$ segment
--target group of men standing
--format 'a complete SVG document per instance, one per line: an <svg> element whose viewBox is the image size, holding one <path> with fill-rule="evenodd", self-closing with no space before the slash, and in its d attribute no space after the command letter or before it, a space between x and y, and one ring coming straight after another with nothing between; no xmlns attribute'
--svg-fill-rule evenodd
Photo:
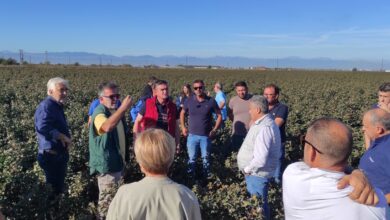
<svg viewBox="0 0 390 220"><path fill-rule="evenodd" d="M278 101L280 90L275 84L266 85L262 95L251 95L245 82L241 81L235 84L236 95L228 103L228 116L233 121L231 142L232 150L238 150L237 160L239 169L244 173L248 193L263 197L263 208L265 216L269 219L269 208L267 202L267 196L268 184L271 177L280 182L285 151L284 146L286 139L285 129L288 113L288 107ZM222 93L222 86L219 82L214 88L219 98L215 99L206 94L204 81L195 79L193 86L194 95L190 96L183 104L183 108L178 112L176 106L169 97L169 90L168 83L163 80L156 80L152 86L152 96L146 99L134 122L133 131L135 139L140 132L150 128L159 128L168 132L176 141L177 151L180 150L180 134L179 123L183 136L187 136L188 168L189 178L196 178L196 155L200 150L203 166L202 175L205 180L210 176L210 154L211 140L223 122L223 115L220 110L226 108L226 98ZM89 150L90 156L89 165L91 174L97 174L99 190L99 207L107 207L106 203L110 201L108 190L121 179L124 163L128 158L128 150L125 136L130 133L125 120L125 113L131 108L132 102L131 97L127 96L118 104L120 97L119 88L113 81L100 84L98 94L99 104L94 109L89 122ZM64 181L69 157L68 150L72 143L68 125L64 113L63 106L66 102L69 86L68 81L61 78L54 78L49 80L47 87L48 97L39 104L35 114L35 125L39 144L38 161L45 173L47 183L53 186L54 194L60 194L64 189ZM388 202L390 199L390 186L384 183L390 178L390 169L382 167L390 161L389 151L383 150L389 145L390 125L390 118L389 113L381 109L375 109L366 113L363 120L363 129L368 150L361 160L359 167L364 170L371 183L385 193ZM304 139L305 146L309 144L315 151L307 151L305 147L305 165L311 167L314 163L313 155L307 156L307 152L325 157L327 150L323 147L316 148L311 139ZM326 121L317 122L322 126L338 125L346 135L348 140L340 143L350 148L348 129L342 129L341 122L323 119ZM343 166L351 150L345 148L342 155L338 155L338 172ZM388 103L381 103L378 107L390 106L390 85L386 91ZM332 139L332 135L318 137L318 141ZM286 213L292 213L288 201L285 202ZM106 210L100 209L100 216L104 216ZM310 127L307 138L311 137L310 131L314 129ZM288 194L289 186L284 186ZM335 149L330 156L340 149ZM288 173L285 179L292 175ZM215 123L212 119L214 113Z"/></svg>

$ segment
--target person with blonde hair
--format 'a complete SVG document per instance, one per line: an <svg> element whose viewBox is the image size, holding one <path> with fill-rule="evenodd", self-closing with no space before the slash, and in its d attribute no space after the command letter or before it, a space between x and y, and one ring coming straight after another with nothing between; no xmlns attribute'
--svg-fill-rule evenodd
<svg viewBox="0 0 390 220"><path fill-rule="evenodd" d="M145 177L140 181L124 185L120 187L109 207L107 219L197 219L201 219L200 209L197 198L193 192L186 187L171 180L167 175L168 171L174 160L175 148L175 142L171 135L161 129L152 128L140 133L135 142L135 148L134 148L136 159Z"/></svg>

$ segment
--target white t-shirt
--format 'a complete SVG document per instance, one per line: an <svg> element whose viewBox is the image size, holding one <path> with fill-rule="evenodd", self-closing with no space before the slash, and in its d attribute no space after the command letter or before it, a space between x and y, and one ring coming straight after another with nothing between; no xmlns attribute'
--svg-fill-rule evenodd
<svg viewBox="0 0 390 220"><path fill-rule="evenodd" d="M283 175L283 200L286 220L297 219L326 219L355 220L386 219L386 211L387 205L383 194L379 189L377 193L380 198L380 203L375 207L363 205L355 202L347 196L352 191L352 186L341 190L337 189L337 182L346 174L315 168L311 168L303 162L296 162L287 167Z"/></svg>

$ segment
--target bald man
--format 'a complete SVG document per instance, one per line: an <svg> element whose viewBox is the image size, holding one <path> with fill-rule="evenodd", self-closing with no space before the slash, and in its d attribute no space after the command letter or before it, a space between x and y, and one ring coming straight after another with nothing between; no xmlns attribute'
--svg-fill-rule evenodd
<svg viewBox="0 0 390 220"><path fill-rule="evenodd" d="M329 118L320 118L311 123L306 134L301 140L304 152L304 158L303 162L297 162L292 164L287 167L283 175L283 198L285 214L285 219L355 219L386 219L386 199L379 189L376 190L379 200L377 207L360 204L348 197L352 190L352 186L342 189L337 189L338 182L345 176L344 171L347 165L347 161L352 149L353 143L352 134L349 128L337 119Z"/></svg>
<svg viewBox="0 0 390 220"><path fill-rule="evenodd" d="M382 109L376 108L378 109L373 109L366 112L363 117L363 124L362 131L363 131L367 150L360 159L359 168L365 171L366 174L371 183L376 187L380 188L386 196L388 204L390 201L390 166L389 168L390 160L390 113L389 113Z"/></svg>

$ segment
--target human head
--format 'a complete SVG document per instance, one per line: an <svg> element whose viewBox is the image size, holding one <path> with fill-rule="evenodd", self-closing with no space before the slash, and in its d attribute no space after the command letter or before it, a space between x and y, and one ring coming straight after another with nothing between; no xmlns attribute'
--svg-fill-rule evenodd
<svg viewBox="0 0 390 220"><path fill-rule="evenodd" d="M344 169L347 163L347 160L352 150L353 143L352 132L346 125L337 119L333 118L324 117L314 120L309 126L305 137L304 148L304 161L308 166L316 168L321 168L340 171Z"/></svg>
<svg viewBox="0 0 390 220"><path fill-rule="evenodd" d="M154 76L150 76L148 80L148 85L152 86L158 79Z"/></svg>
<svg viewBox="0 0 390 220"><path fill-rule="evenodd" d="M244 81L240 81L236 83L235 84L235 89L238 96L242 99L244 99L246 96L248 92L248 88L246 83Z"/></svg>
<svg viewBox="0 0 390 220"><path fill-rule="evenodd" d="M55 77L50 79L47 84L47 94L53 98L58 102L62 104L64 104L66 103L69 87L69 81L59 77Z"/></svg>
<svg viewBox="0 0 390 220"><path fill-rule="evenodd" d="M249 100L249 113L251 117L252 120L256 120L260 118L264 115L268 113L268 103L265 97L259 95L255 95L250 99Z"/></svg>
<svg viewBox="0 0 390 220"><path fill-rule="evenodd" d="M278 102L279 92L280 92L280 88L274 84L269 84L265 86L263 93L264 96L266 97L269 104L272 105Z"/></svg>
<svg viewBox="0 0 390 220"><path fill-rule="evenodd" d="M214 92L216 92L216 93L222 90L223 88L222 84L220 82L216 82L214 86Z"/></svg>
<svg viewBox="0 0 390 220"><path fill-rule="evenodd" d="M182 88L181 95L183 96L187 96L191 94L192 92L190 84L184 84Z"/></svg>
<svg viewBox="0 0 390 220"><path fill-rule="evenodd" d="M193 84L194 94L199 97L200 96L204 96L205 93L204 92L205 88L203 80L197 79L198 80L194 80Z"/></svg>
<svg viewBox="0 0 390 220"><path fill-rule="evenodd" d="M370 141L374 140L390 132L390 113L387 112L381 109L373 109L366 112L363 117L363 123L362 130L365 136L365 137L369 138Z"/></svg>
<svg viewBox="0 0 390 220"><path fill-rule="evenodd" d="M167 100L169 97L169 92L168 85L167 81L163 80L157 80L155 83L155 94L157 98L160 102Z"/></svg>
<svg viewBox="0 0 390 220"><path fill-rule="evenodd" d="M138 135L136 140L134 149L137 162L141 167L141 171L154 174L167 174L170 167L174 159L175 149L175 144L174 140L165 130L152 128L145 131Z"/></svg>
<svg viewBox="0 0 390 220"><path fill-rule="evenodd" d="M386 82L381 85L378 90L378 104L381 105L388 106L390 103L390 82Z"/></svg>
<svg viewBox="0 0 390 220"><path fill-rule="evenodd" d="M120 98L119 89L118 85L114 82L104 82L99 85L99 99L101 104L102 104L109 109L116 109L117 105L117 100Z"/></svg>

